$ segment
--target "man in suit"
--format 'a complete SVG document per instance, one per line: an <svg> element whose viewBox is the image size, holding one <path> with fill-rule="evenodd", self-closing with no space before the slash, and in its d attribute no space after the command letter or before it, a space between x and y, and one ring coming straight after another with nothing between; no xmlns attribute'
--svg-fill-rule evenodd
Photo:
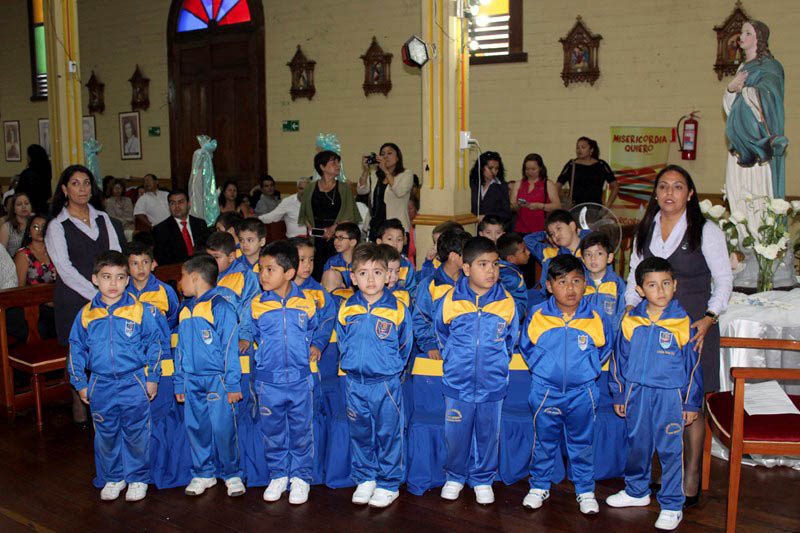
<svg viewBox="0 0 800 533"><path fill-rule="evenodd" d="M182 189L175 189L169 193L168 203L171 216L153 227L154 251L156 261L160 265L166 265L184 262L198 250L203 251L209 231L204 220L189 215L190 204L187 192Z"/></svg>

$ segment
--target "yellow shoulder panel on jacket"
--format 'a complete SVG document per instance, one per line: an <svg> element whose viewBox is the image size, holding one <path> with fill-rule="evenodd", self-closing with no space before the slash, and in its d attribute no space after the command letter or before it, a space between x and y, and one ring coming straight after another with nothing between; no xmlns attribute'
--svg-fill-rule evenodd
<svg viewBox="0 0 800 533"><path fill-rule="evenodd" d="M552 329L564 327L565 323L562 318L543 314L542 309L538 309L529 322L528 329L526 333L533 344L537 343L540 336L548 331Z"/></svg>
<svg viewBox="0 0 800 533"><path fill-rule="evenodd" d="M196 304L191 314L192 317L197 317L202 318L209 322L210 324L214 325L214 318L212 308L213 301L213 297L211 300L203 301Z"/></svg>
<svg viewBox="0 0 800 533"><path fill-rule="evenodd" d="M482 308L485 312L494 314L504 319L509 325L515 318L516 306L512 297L506 292L506 296L504 299L489 303Z"/></svg>
<svg viewBox="0 0 800 533"><path fill-rule="evenodd" d="M623 318L621 325L621 330L624 337L627 341L630 341L636 328L640 326L647 326L651 324L651 322L647 317L633 316L628 313L626 313Z"/></svg>
<svg viewBox="0 0 800 533"><path fill-rule="evenodd" d="M599 315L593 311L593 318L577 318L570 321L568 326L574 329L578 329L588 334L593 340L595 346L600 347L606 344L605 332L603 326L603 322Z"/></svg>
<svg viewBox="0 0 800 533"><path fill-rule="evenodd" d="M252 318L257 320L260 316L267 312L277 310L282 308L281 303L277 301L271 300L264 302L260 301L260 296L258 296L253 299L251 307L251 314Z"/></svg>
<svg viewBox="0 0 800 533"><path fill-rule="evenodd" d="M444 324L450 324L455 319L462 315L477 312L477 308L474 302L467 300L453 300L453 293L452 291L445 294L442 310Z"/></svg>
<svg viewBox="0 0 800 533"><path fill-rule="evenodd" d="M397 303L397 307L394 309L380 307L372 309L371 313L376 316L387 319L399 327L399 326L403 321L405 317L405 307L403 303L398 300Z"/></svg>
<svg viewBox="0 0 800 533"><path fill-rule="evenodd" d="M165 314L168 312L169 304L166 291L163 286L159 285L158 289L154 291L143 292L139 297L139 301L151 304Z"/></svg>
<svg viewBox="0 0 800 533"><path fill-rule="evenodd" d="M81 322L83 327L87 328L92 321L106 317L108 313L106 308L91 308L91 301L82 308L81 313Z"/></svg>
<svg viewBox="0 0 800 533"><path fill-rule="evenodd" d="M660 320L656 322L656 324L670 331L674 336L679 346L682 347L689 343L691 337L690 333L691 329L691 319L687 316L682 318L676 318Z"/></svg>
<svg viewBox="0 0 800 533"><path fill-rule="evenodd" d="M141 324L144 307L140 302L137 301L130 305L120 307L114 310L113 314L118 317L126 319L138 324Z"/></svg>
<svg viewBox="0 0 800 533"><path fill-rule="evenodd" d="M223 277L223 278L218 281L217 286L225 287L233 291L236 295L241 295L244 287L244 277L243 273L239 272L233 272Z"/></svg>
<svg viewBox="0 0 800 533"><path fill-rule="evenodd" d="M314 299L305 295L302 297L292 297L287 300L286 305L287 308L299 309L305 311L309 318L313 317L316 313L317 307Z"/></svg>
<svg viewBox="0 0 800 533"><path fill-rule="evenodd" d="M361 305L354 304L352 305L343 304L339 311L338 316L338 320L341 325L345 325L346 321L349 316L354 316L367 313L366 308Z"/></svg>

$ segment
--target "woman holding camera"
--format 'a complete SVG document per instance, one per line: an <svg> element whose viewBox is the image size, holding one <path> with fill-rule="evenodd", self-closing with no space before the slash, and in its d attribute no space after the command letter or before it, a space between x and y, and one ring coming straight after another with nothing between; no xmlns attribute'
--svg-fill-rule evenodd
<svg viewBox="0 0 800 533"><path fill-rule="evenodd" d="M370 194L370 224L369 239L374 242L377 231L386 220L395 218L400 220L406 232L411 231L411 223L408 213L408 205L413 185L413 172L404 168L402 153L398 146L393 143L384 143L380 148L378 155L364 156L362 160L362 174L358 183L357 194Z"/></svg>

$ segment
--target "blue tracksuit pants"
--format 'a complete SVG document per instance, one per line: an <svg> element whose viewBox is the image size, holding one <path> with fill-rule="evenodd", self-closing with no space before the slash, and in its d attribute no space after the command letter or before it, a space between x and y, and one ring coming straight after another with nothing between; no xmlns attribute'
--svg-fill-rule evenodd
<svg viewBox="0 0 800 533"><path fill-rule="evenodd" d="M642 497L650 494L651 470L653 453L657 450L662 470L661 489L657 495L658 502L663 510L681 511L685 500L683 488L683 404L679 389L659 389L630 383L627 398L626 419L628 453L625 471L626 492L632 497Z"/></svg>
<svg viewBox="0 0 800 533"><path fill-rule="evenodd" d="M150 453L151 421L150 402L146 392L144 371L141 370L116 379L95 374L91 376L87 390L95 431L94 443L96 460L103 479L107 482L117 482L121 481L150 483Z"/></svg>
<svg viewBox="0 0 800 533"><path fill-rule="evenodd" d="M314 402L314 376L310 375L292 383L270 383L256 379L256 387L259 405L259 428L265 444L265 456L270 478L275 479L283 477L297 477L308 483L312 482L312 474L315 456L313 426Z"/></svg>
<svg viewBox="0 0 800 533"><path fill-rule="evenodd" d="M445 465L446 480L463 484L468 483L470 487L492 484L499 465L499 441L500 423L503 400L477 403L463 401L445 396L445 437L447 453Z"/></svg>
<svg viewBox="0 0 800 533"><path fill-rule="evenodd" d="M530 471L530 488L549 490L555 460L562 437L566 437L566 450L571 468L572 478L577 494L595 491L593 453L594 427L599 395L596 383L592 382L581 387L563 392L540 384L534 379L529 397L529 402L533 412L534 435Z"/></svg>
<svg viewBox="0 0 800 533"><path fill-rule="evenodd" d="M397 491L405 476L405 466L404 419L401 386L399 376L390 377L382 381L362 383L359 378L348 375L345 382L347 415L349 421L351 460L351 477L356 484L373 480L377 482L377 487L392 491Z"/></svg>
<svg viewBox="0 0 800 533"><path fill-rule="evenodd" d="M217 466L214 458L218 459L220 476L226 480L235 477L242 477L236 422L236 406L228 402L225 384L221 375L191 375L185 374L185 415L184 419L191 452L193 466L191 472L193 477L212 478L217 476Z"/></svg>

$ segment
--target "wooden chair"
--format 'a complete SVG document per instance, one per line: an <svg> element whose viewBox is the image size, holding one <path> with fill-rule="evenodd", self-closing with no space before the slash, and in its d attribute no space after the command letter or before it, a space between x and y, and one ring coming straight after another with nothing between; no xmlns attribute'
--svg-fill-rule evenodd
<svg viewBox="0 0 800 533"><path fill-rule="evenodd" d="M3 399L7 410L9 421L13 421L17 411L35 405L37 426L40 432L43 428L42 408L44 403L52 400L69 398L69 384L61 372L57 379L46 380L45 374L66 369L68 348L59 345L55 339L42 339L38 333L39 306L53 301L53 284L43 284L33 286L4 290L0 291L0 360L2 365L3 387ZM10 345L6 322L7 310L16 307L23 308L28 330L28 336L25 342L17 342ZM13 368L30 376L31 390L17 392L14 387Z"/></svg>
<svg viewBox="0 0 800 533"><path fill-rule="evenodd" d="M742 454L800 455L800 415L747 415L744 410L744 381L769 379L786 380L800 380L800 369L758 368L734 367L731 371L734 381L734 392L714 392L706 395L707 409L702 478L702 490L708 490L710 474L710 456L713 433L730 450L726 532L735 532L738 503ZM800 341L722 337L720 347L800 351ZM800 408L800 395L791 395L791 401Z"/></svg>

